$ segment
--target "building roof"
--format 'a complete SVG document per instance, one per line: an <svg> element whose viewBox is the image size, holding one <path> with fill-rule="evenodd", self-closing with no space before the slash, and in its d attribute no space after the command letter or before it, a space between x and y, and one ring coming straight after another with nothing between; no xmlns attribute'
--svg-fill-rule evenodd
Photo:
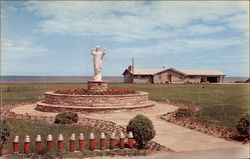
<svg viewBox="0 0 250 159"><path fill-rule="evenodd" d="M213 69L213 70L208 69L204 70L206 69L201 70L195 69L189 70L191 69L176 69L179 70L181 72L182 72L187 75L225 75L224 73L218 70Z"/></svg>
<svg viewBox="0 0 250 159"><path fill-rule="evenodd" d="M134 68L133 73L133 74L140 75L153 75L168 69L170 68L150 68L144 69L138 68Z"/></svg>
<svg viewBox="0 0 250 159"><path fill-rule="evenodd" d="M210 76L221 75L225 75L224 73L218 70L202 69L204 70L196 69L192 69L194 70L188 69L182 69L166 68L144 68L146 69L142 68L134 68L133 72L128 70L128 69L125 70L123 74L127 71L135 75L154 75L162 72L166 70L170 70L180 73L184 75L205 75L209 76L210 74Z"/></svg>

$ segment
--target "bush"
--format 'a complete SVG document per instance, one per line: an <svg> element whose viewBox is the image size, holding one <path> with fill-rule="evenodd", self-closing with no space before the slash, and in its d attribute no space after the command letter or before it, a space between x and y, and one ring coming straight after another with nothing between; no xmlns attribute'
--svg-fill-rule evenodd
<svg viewBox="0 0 250 159"><path fill-rule="evenodd" d="M190 108L179 108L175 113L175 117L179 118L188 117L188 118L193 116L194 115L194 111Z"/></svg>
<svg viewBox="0 0 250 159"><path fill-rule="evenodd" d="M10 136L11 132L10 128L6 121L7 120L2 120L1 123L0 128L1 126L0 130L1 134L0 147L0 156L2 153L2 149L3 151L4 146L6 143L8 137Z"/></svg>
<svg viewBox="0 0 250 159"><path fill-rule="evenodd" d="M78 114L73 112L61 112L63 113L58 113L60 114L56 115L54 123L61 124L70 124L77 123L78 119Z"/></svg>
<svg viewBox="0 0 250 159"><path fill-rule="evenodd" d="M150 119L149 119L145 116L141 115L137 115L137 116L130 120L128 125L127 126L127 132L132 132L134 136L134 138L137 144L139 149L145 148L147 144L150 140L154 138L155 134L154 126L153 125Z"/></svg>
<svg viewBox="0 0 250 159"><path fill-rule="evenodd" d="M237 131L241 134L240 135L248 138L249 137L250 129L250 113L247 113L242 116L240 118L236 126Z"/></svg>
<svg viewBox="0 0 250 159"><path fill-rule="evenodd" d="M235 83L246 83L243 81L235 81Z"/></svg>
<svg viewBox="0 0 250 159"><path fill-rule="evenodd" d="M246 83L250 83L250 78L249 78L244 82Z"/></svg>

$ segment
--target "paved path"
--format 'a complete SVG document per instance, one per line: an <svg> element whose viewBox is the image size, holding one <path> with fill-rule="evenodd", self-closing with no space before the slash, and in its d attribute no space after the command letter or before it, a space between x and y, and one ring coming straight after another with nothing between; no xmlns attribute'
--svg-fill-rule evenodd
<svg viewBox="0 0 250 159"><path fill-rule="evenodd" d="M142 156L136 157L138 156L130 157L128 156L122 157L122 159L165 159L233 159L248 158L245 153L247 147L243 148L245 149L237 148L218 149L205 150L193 151L177 152L159 153L155 153L151 154L148 156ZM101 156L103 157L93 157L93 159L110 159L110 157L105 157ZM111 158L113 159L121 159L121 157L121 156L113 157Z"/></svg>
<svg viewBox="0 0 250 159"><path fill-rule="evenodd" d="M222 139L211 136L192 130L173 124L167 122L160 119L158 115L174 111L178 108L172 105L166 104L161 104L157 103L156 106L138 111L131 111L123 112L119 111L110 113L98 113L80 114L79 117L85 117L105 120L114 122L122 126L126 126L130 119L139 114L145 115L151 119L155 127L156 131L156 136L153 140L177 152L181 152L183 154L195 154L196 152L201 155L202 154L207 154L214 152L217 154L222 154L223 157L225 153L234 158L242 157L249 158L249 149L248 145L243 145L239 143L226 141ZM39 112L34 109L35 105L26 105L19 107L17 107L12 110L16 113L26 113L39 115L54 116L57 114L55 113L49 113ZM176 155L181 153L173 153ZM234 157L231 155L236 155ZM166 155L163 156L167 157Z"/></svg>

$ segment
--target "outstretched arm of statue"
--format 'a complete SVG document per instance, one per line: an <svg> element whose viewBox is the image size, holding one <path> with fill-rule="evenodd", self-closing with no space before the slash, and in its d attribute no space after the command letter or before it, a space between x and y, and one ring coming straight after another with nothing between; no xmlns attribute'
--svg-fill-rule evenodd
<svg viewBox="0 0 250 159"><path fill-rule="evenodd" d="M107 52L107 48L104 48L102 56L103 58L104 54L105 56Z"/></svg>
<svg viewBox="0 0 250 159"><path fill-rule="evenodd" d="M94 48L92 48L91 51L91 55L94 55Z"/></svg>

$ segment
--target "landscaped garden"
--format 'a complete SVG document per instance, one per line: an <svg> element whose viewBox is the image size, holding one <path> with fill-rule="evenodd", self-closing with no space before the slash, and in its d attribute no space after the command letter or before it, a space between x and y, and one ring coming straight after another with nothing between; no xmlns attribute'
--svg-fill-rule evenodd
<svg viewBox="0 0 250 159"><path fill-rule="evenodd" d="M155 85L151 84L130 84L114 83L109 85L111 88L108 94L133 94L134 90L149 92L149 98L156 101L169 103L179 105L183 105L192 108L197 111L189 111L185 109L179 109L179 111L175 112L174 116L185 120L186 125L182 126L200 131L205 133L209 133L216 130L218 137L227 136L227 133L224 133L224 129L214 126L200 125L196 121L201 121L209 124L210 123L231 128L235 131L237 123L242 115L250 110L249 104L250 102L250 85L244 84L233 84L229 85L213 84L166 84ZM71 133L84 133L86 137L86 141L88 141L88 133L93 132L96 137L96 147L99 147L101 130L96 127L83 125L74 125L50 124L38 121L28 121L17 119L6 119L11 129L11 134L6 143L12 143L15 135L19 135L21 140L24 140L25 135L29 135L33 140L37 134L42 135L42 140L45 141L48 134L52 134L56 139L58 134L62 134L67 138L69 138ZM57 93L68 94L89 94L85 90L86 84L1 84L0 86L2 93L2 106L20 103L35 102L43 99L43 93L47 91L58 90ZM109 155L141 155L141 152L134 149L132 150L121 150L97 152L88 151L73 153L69 151L64 151L59 154L55 145L49 153L45 152L46 148L43 145L43 151L36 155L41 155L44 157L49 158L65 156L70 157L96 156ZM245 132L246 130L244 125L249 124L245 118L249 118L247 117L243 118L237 129ZM176 123L175 119L166 116L162 118L170 122ZM7 144L5 150L12 151L12 144ZM65 149L69 150L69 140L65 140ZM107 133L107 146L110 137ZM187 121L185 117L192 118L192 120ZM23 144L20 145L20 150L23 149ZM30 148L34 149L34 142ZM203 127L207 128L203 130L198 130ZM118 92L113 92L114 89L119 90ZM86 147L88 147L88 142L86 142Z"/></svg>
<svg viewBox="0 0 250 159"><path fill-rule="evenodd" d="M2 125L4 130L1 139L6 139L6 144L1 144L0 146L5 145L3 150L1 149L1 153L9 157L18 158L59 158L63 157L74 158L79 158L95 156L112 156L116 155L127 156L133 156L150 154L153 151L165 150L166 151L171 151L150 140L155 137L155 131L151 121L147 117L139 115L139 116L131 120L127 128L128 136L120 131L121 135L113 133L110 137L109 133L103 133L99 126L87 125L81 123L83 122L78 123L78 114L71 112L64 112L59 114L55 118L54 123L44 117L42 121L27 120L11 118L5 118ZM82 138L83 142L80 147L80 137L76 137L72 138L73 133L78 136L81 132L84 137ZM36 135L41 135L41 147L38 148ZM27 147L27 134L28 136L30 146ZM50 149L48 145L48 141L51 141L52 145ZM97 119L96 122L90 121L93 124L99 124ZM75 143L72 148L72 139ZM63 142L63 144L59 144L59 140ZM17 142L15 138L19 135ZM105 129L105 125L100 126ZM147 132L152 132L152 134L147 134ZM20 146L15 146L14 142ZM148 130L146 132L140 130ZM52 137L49 139L49 134ZM145 119L147 120L141 120L141 118ZM115 132L113 128L111 131ZM60 138L59 136L64 136Z"/></svg>
<svg viewBox="0 0 250 159"><path fill-rule="evenodd" d="M234 129L239 118L242 115L250 110L250 85L246 84L178 84L130 84L116 83L112 83L108 85L112 89L135 89L140 91L144 91L149 93L149 100L164 101L174 103L182 103L197 106L201 109L197 112L197 119L203 121L211 123L218 125L230 127ZM43 93L47 91L69 89L86 88L86 84L1 84L0 87L3 92L2 97L2 104L18 103L23 102L35 102L43 99Z"/></svg>

